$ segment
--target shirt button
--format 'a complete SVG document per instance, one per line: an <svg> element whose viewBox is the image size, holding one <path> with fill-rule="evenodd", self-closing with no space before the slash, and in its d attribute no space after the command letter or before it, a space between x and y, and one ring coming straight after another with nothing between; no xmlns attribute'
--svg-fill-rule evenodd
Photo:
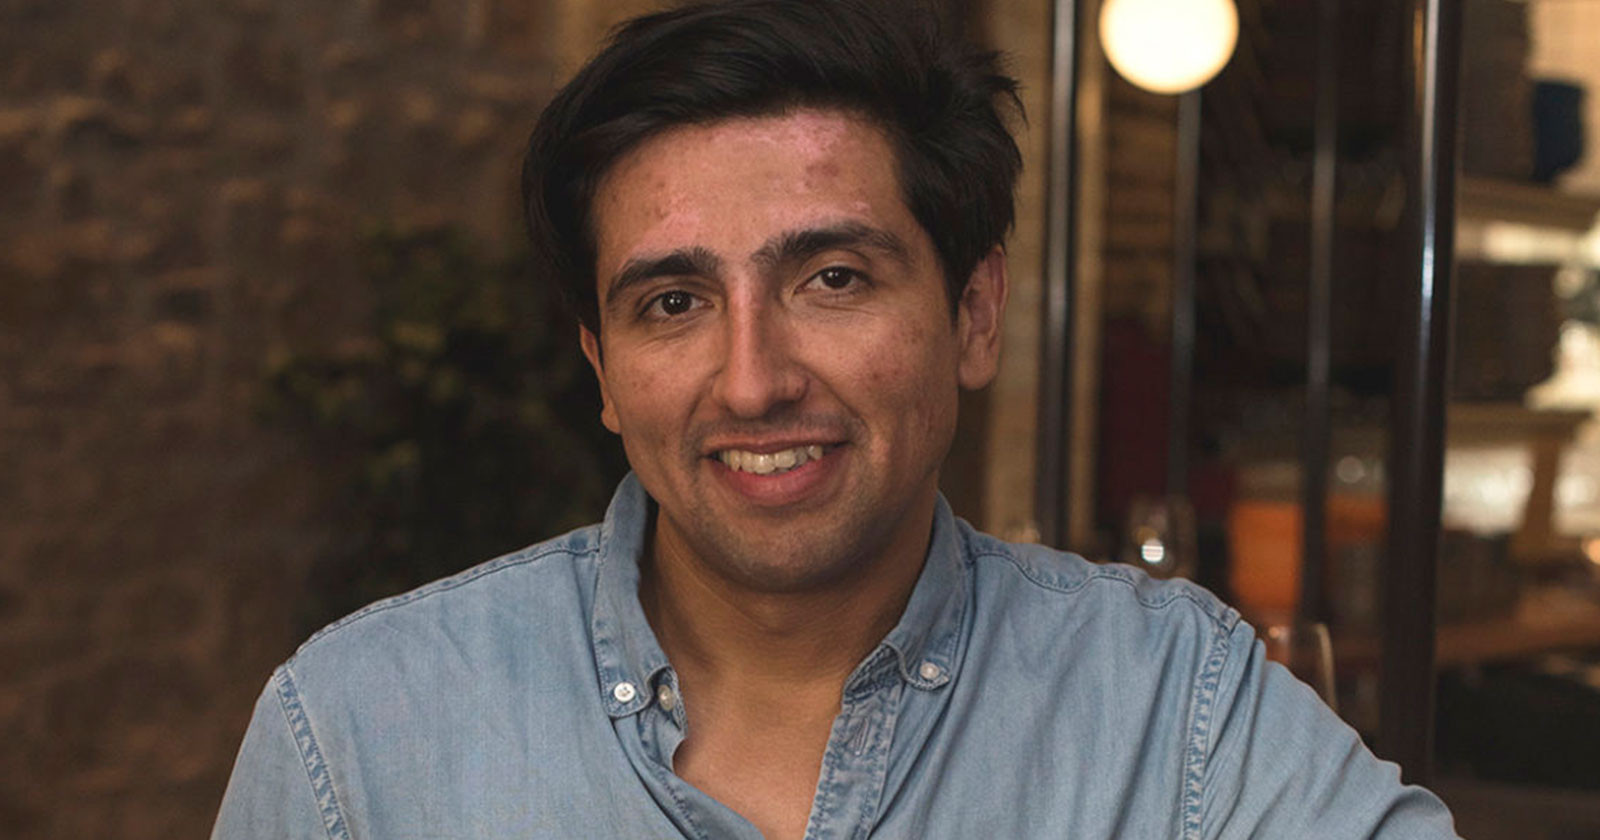
<svg viewBox="0 0 1600 840"><path fill-rule="evenodd" d="M663 684L658 687L657 692L657 700L661 708L666 711L672 711L676 704L677 699L670 686Z"/></svg>
<svg viewBox="0 0 1600 840"><path fill-rule="evenodd" d="M920 676L926 680L934 680L940 677L942 673L941 667L930 661L928 661L921 664L919 671Z"/></svg>
<svg viewBox="0 0 1600 840"><path fill-rule="evenodd" d="M612 691L614 697L618 702L627 703L633 700L636 695L636 687L630 682L623 681L617 684Z"/></svg>

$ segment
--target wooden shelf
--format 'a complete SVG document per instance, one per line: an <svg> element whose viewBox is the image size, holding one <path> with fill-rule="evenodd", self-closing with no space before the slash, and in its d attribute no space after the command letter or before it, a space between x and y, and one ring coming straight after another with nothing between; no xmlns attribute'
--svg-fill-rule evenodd
<svg viewBox="0 0 1600 840"><path fill-rule="evenodd" d="M1523 595L1511 615L1486 620L1441 624L1438 629L1435 662L1438 668L1517 659L1551 651L1573 648L1600 647L1600 602L1590 595L1565 587L1530 590ZM1335 663L1340 671L1362 670L1377 665L1378 647L1376 638L1366 635L1341 638L1334 634Z"/></svg>
<svg viewBox="0 0 1600 840"><path fill-rule="evenodd" d="M1526 447L1532 463L1532 483L1521 517L1521 525L1512 537L1511 555L1526 566L1557 565L1568 562L1578 555L1577 540L1558 534L1554 525L1556 488L1562 452L1573 438L1579 426L1591 419L1592 414L1587 411L1529 409L1520 405L1499 403L1454 403L1448 406L1448 446L1512 444Z"/></svg>
<svg viewBox="0 0 1600 840"><path fill-rule="evenodd" d="M1532 409L1516 403L1454 401L1447 406L1447 421L1448 441L1450 446L1516 443L1537 439L1552 438L1565 442L1570 440L1580 426L1591 418L1591 412L1559 409Z"/></svg>
<svg viewBox="0 0 1600 840"><path fill-rule="evenodd" d="M1589 230L1600 213L1600 197L1567 193L1542 185L1478 176L1462 175L1457 182L1457 219L1484 222L1505 222L1578 233Z"/></svg>

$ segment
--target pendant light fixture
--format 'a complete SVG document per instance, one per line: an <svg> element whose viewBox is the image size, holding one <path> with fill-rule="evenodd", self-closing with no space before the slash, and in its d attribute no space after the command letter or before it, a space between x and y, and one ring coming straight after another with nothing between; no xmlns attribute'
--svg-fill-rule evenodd
<svg viewBox="0 0 1600 840"><path fill-rule="evenodd" d="M1230 59L1238 37L1238 14L1232 0L1106 0L1100 11L1099 30L1104 50L1112 66L1130 82L1155 93L1176 94L1199 87L1218 73Z"/></svg>

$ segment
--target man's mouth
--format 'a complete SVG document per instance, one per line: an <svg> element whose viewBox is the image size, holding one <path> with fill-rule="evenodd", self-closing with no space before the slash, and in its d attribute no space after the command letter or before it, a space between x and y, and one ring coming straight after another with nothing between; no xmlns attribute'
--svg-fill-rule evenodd
<svg viewBox="0 0 1600 840"><path fill-rule="evenodd" d="M787 472L808 462L822 458L825 453L822 445L804 445L769 453L757 453L744 450L728 449L718 451L715 457L732 470L763 475L777 474Z"/></svg>

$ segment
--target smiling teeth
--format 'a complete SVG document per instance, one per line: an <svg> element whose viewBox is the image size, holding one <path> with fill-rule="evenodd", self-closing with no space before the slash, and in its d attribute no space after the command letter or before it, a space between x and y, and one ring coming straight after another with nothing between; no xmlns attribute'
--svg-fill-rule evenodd
<svg viewBox="0 0 1600 840"><path fill-rule="evenodd" d="M823 455L823 447L819 445L808 445L770 453L757 453L741 450L721 450L716 457L731 469L763 475L786 472L812 460L820 459Z"/></svg>

